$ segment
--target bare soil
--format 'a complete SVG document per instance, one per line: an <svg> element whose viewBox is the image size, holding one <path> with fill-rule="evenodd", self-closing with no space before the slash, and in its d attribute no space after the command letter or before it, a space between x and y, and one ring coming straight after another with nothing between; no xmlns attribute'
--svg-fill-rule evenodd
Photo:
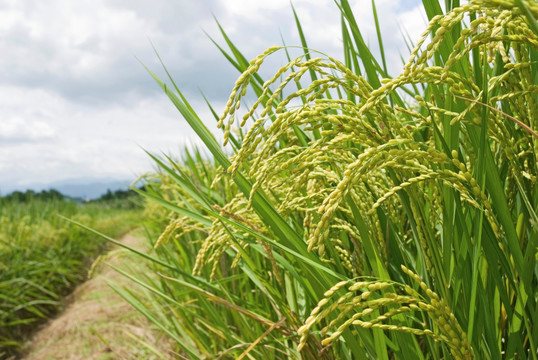
<svg viewBox="0 0 538 360"><path fill-rule="evenodd" d="M171 359L168 340L162 337L146 319L110 288L106 281L137 291L137 286L109 266L111 264L120 268L130 267L139 269L143 264L139 257L124 249L115 248L95 264L92 277L78 287L68 299L66 309L57 317L46 324L27 344L22 359L29 360L54 360L63 359L67 360L142 359ZM143 240L139 237L130 234L123 237L121 241L125 244L140 250L143 246Z"/></svg>

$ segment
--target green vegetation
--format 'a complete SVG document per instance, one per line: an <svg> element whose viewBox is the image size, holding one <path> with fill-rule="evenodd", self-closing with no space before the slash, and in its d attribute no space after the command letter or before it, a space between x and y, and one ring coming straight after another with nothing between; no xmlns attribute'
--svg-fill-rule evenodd
<svg viewBox="0 0 538 360"><path fill-rule="evenodd" d="M62 216L78 221L99 230L115 236L125 233L137 225L139 219L136 212L124 210L111 203L80 204L64 197L56 191L36 193L30 191L0 198L0 358L18 351L22 340L42 322L58 311L63 297L79 282L84 279L92 260L106 247L106 241L64 220Z"/></svg>
<svg viewBox="0 0 538 360"><path fill-rule="evenodd" d="M182 161L151 155L159 169L138 191L148 199L144 211L152 252L132 251L147 261L141 271L133 264L117 270L139 286L137 290L114 282L110 285L175 344L170 353L180 358L257 359L538 359L538 23L538 4L523 0L472 0L463 5L457 0L423 2L430 23L417 44L410 44L411 55L399 74L388 75L378 16L373 8L381 57L376 58L367 45L347 0L335 1L341 12L343 62L309 49L298 15L294 12L302 47L273 47L249 62L222 30L228 50L218 47L240 74L221 117L212 109L225 141L221 147L169 76L170 86L148 71L210 151L212 160L203 157L199 151L185 151ZM85 275L91 259L104 248L98 234L128 249L129 245L111 239L137 224L131 192L109 193L97 201L86 204L71 202L52 191L43 193L21 193L0 201L0 357L15 352L28 331L57 310L62 297ZM281 55L287 63L266 80L259 73L267 58ZM145 342L144 347L161 357L162 351Z"/></svg>
<svg viewBox="0 0 538 360"><path fill-rule="evenodd" d="M89 203L94 204L99 204L105 206L116 208L127 209L142 209L144 205L143 199L141 199L135 190L127 189L129 190L120 190L113 191L109 190L104 194L98 198L93 200L90 200ZM136 189L141 191L144 187Z"/></svg>
<svg viewBox="0 0 538 360"><path fill-rule="evenodd" d="M31 202L35 200L43 201L56 200L64 200L65 196L55 189L45 190L38 192L31 190L27 190L24 192L19 191L15 191L5 196L1 197L3 203L10 202L21 202L19 203Z"/></svg>
<svg viewBox="0 0 538 360"><path fill-rule="evenodd" d="M199 154L188 154L182 163L154 157L161 171L148 181L145 196L153 202L146 210L162 233L155 243L155 253L143 256L153 262L161 281L132 277L135 282L153 292L152 300L133 296L126 288L116 290L177 343L177 351L187 358L312 359L487 359L538 358L538 254L537 113L538 40L537 3L523 0L475 0L460 6L459 1L447 1L445 10L436 1L423 1L430 23L397 77L387 75L381 37L381 58L377 60L367 46L347 0L340 0L344 63L309 50L296 13L297 25L305 52L292 59L292 48L274 47L249 62L222 31L229 51L219 48L241 73L222 116L217 120L233 153L231 159L211 134L170 77L170 87L149 71L213 155L214 163L205 162ZM288 63L266 81L257 73L267 56L287 55ZM259 99L247 107L243 98L250 94ZM245 130L232 128L235 121L251 125Z"/></svg>

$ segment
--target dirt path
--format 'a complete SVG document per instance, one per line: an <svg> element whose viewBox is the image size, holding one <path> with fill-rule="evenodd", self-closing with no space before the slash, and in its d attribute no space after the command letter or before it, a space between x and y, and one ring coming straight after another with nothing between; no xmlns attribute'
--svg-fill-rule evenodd
<svg viewBox="0 0 538 360"><path fill-rule="evenodd" d="M165 339L159 338L159 333L152 329L151 324L109 287L106 281L111 281L120 286L127 286L131 289L137 289L130 281L112 269L108 264L123 268L132 267L139 269L141 265L140 258L124 249L114 248L94 268L92 278L78 286L68 301L69 305L58 317L52 320L32 338L26 347L25 360L53 360L64 359L68 360L83 359L93 360L114 359L156 359L167 358L167 344ZM140 238L129 234L122 238L121 242L141 250L143 242ZM142 344L137 338L148 344L156 350L152 351Z"/></svg>

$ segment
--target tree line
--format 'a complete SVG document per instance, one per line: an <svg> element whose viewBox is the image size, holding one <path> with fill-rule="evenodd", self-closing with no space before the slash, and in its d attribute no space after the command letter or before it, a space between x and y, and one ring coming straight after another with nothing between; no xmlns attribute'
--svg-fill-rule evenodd
<svg viewBox="0 0 538 360"><path fill-rule="evenodd" d="M36 191L32 190L20 191L14 191L7 195L0 197L1 201L8 201L24 203L35 201L51 201L58 200L67 201L84 202L84 200L80 198L74 198L63 194L59 191L55 189L50 189L48 190ZM121 190L111 191L110 188L107 192L98 198L90 200L90 202L103 202L122 201L136 198L137 194L134 190Z"/></svg>

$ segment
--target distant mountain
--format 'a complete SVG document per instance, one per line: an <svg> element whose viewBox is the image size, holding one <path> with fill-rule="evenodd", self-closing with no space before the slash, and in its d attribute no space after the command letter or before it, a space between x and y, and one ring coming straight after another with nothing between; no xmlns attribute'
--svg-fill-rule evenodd
<svg viewBox="0 0 538 360"><path fill-rule="evenodd" d="M59 184L53 185L52 189L53 188L57 190L63 194L70 197L88 199L94 199L99 197L104 194L109 190L113 192L114 191L122 189L128 189L130 182L114 181L110 181L108 182L97 182L82 184L69 183Z"/></svg>
<svg viewBox="0 0 538 360"><path fill-rule="evenodd" d="M0 186L1 195L6 195L14 191L24 191L28 189L37 191L53 189L57 190L64 195L75 198L80 198L86 200L95 199L105 194L108 190L112 191L128 189L131 181L127 180L123 181L111 179L71 179L45 184L29 184L24 186L8 187Z"/></svg>

